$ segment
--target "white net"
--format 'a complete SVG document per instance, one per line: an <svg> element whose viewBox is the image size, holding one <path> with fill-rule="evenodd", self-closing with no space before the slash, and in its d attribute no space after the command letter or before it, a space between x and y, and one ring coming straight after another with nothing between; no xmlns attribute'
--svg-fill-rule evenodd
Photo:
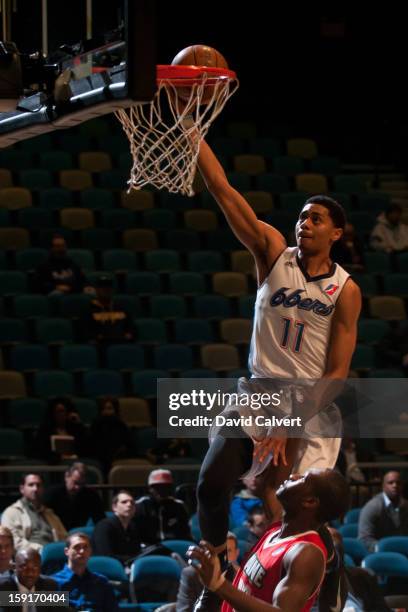
<svg viewBox="0 0 408 612"><path fill-rule="evenodd" d="M205 72L197 79L184 79L182 88L179 79L177 87L172 80L161 80L153 100L147 104L138 104L126 109L119 109L115 114L121 123L129 141L133 163L128 184L130 189L139 189L149 184L159 189L166 189L170 192L191 196L195 194L192 187L195 174L200 142L205 136L211 124L220 113L228 100L238 88L238 80L228 77L215 78Z"/></svg>

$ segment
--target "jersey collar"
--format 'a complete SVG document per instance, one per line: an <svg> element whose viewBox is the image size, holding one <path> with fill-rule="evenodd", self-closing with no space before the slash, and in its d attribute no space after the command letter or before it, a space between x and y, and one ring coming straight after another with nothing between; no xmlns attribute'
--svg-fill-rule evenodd
<svg viewBox="0 0 408 612"><path fill-rule="evenodd" d="M307 282L312 282L332 277L335 273L337 264L333 261L329 272L325 274L315 276L311 276L304 267L302 262L297 251L296 256L296 261L301 271Z"/></svg>

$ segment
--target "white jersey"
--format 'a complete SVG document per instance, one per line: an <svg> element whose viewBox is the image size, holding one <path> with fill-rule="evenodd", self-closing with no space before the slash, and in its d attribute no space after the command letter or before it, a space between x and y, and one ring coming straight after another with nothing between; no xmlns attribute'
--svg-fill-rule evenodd
<svg viewBox="0 0 408 612"><path fill-rule="evenodd" d="M297 256L298 247L291 247L285 249L278 258L268 276L258 290L255 306L254 320L249 359L249 369L254 377L267 378L319 378L325 373L332 321L337 300L349 275L343 268L334 263L329 273L313 277L309 276Z"/></svg>

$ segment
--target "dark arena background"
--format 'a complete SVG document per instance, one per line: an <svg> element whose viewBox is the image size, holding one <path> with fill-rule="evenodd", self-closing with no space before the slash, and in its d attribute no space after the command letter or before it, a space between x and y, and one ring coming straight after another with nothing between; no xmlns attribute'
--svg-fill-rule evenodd
<svg viewBox="0 0 408 612"><path fill-rule="evenodd" d="M112 580L121 610L152 610L174 601L187 547L200 539L196 499L197 476L209 443L204 438L158 438L157 433L157 378L238 378L246 375L256 289L253 258L234 236L214 200L197 177L193 198L148 188L126 194L131 162L128 143L114 114L105 114L70 128L53 130L0 149L0 513L10 506L19 498L22 474L41 474L46 506L56 499L53 492L64 484L65 472L74 461L85 464L87 474L79 469L82 490L96 492L100 513L84 494L79 513L74 500L63 527L91 535L95 549L95 525L102 517L112 518L112 496L124 488L136 498L134 554L125 559L98 549L91 568ZM332 255L358 283L364 300L349 377L405 379L408 371L408 229L406 21L401 13L369 8L363 16L309 11L294 4L279 11L273 3L157 2L151 5L154 17L148 46L156 64L169 64L178 51L192 44L204 44L219 49L239 78L240 86L206 136L233 186L246 197L259 218L277 227L293 247L295 223L306 198L321 192L343 204L348 220L346 239ZM337 466L351 484L350 510L332 524L343 536L345 566L373 568L382 595L394 609L408 607L408 510L401 500L400 521L392 534L395 542L370 548L358 532L360 509L382 491L383 474L398 471L402 490L408 475L408 408L400 418L400 428L386 438L360 438L357 430L343 441ZM57 63L68 49L90 49L123 24L123 2L100 3L95 0L48 1L46 43L51 63ZM44 0L2 1L3 40L13 41L20 53L28 55L44 49ZM184 502L187 515L184 536L152 528L158 510L144 510L150 472L160 467L172 472L171 494ZM62 541L45 544L41 549L43 573L51 575L65 564ZM144 582L132 562L144 544L160 557ZM250 547L248 523L231 512L230 529L237 537L242 561ZM381 245L372 232L380 223L400 234L398 245ZM137 57L133 78L143 80L144 57ZM8 62L4 48L0 49L0 86ZM84 517L82 523L73 525L68 515ZM176 563L167 565L172 551L178 554ZM60 274L56 283L52 268Z"/></svg>

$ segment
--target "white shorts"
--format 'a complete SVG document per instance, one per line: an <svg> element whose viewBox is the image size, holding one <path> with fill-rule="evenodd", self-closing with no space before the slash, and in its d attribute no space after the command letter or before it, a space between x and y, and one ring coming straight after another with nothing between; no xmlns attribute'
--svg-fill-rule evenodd
<svg viewBox="0 0 408 612"><path fill-rule="evenodd" d="M302 474L311 468L326 469L333 469L336 464L341 445L342 427L342 421L340 411L336 405L332 404L309 420L305 427L306 437L301 439L296 459L293 466L292 472ZM254 458L251 468L243 477L255 477L262 473L269 464L272 458L272 453L267 459L260 463ZM264 427L263 429L252 427L245 431L249 437L264 437L268 434ZM249 410L235 405L230 405L221 413L227 415L231 410L247 416ZM247 391L247 379L241 378L238 383L238 391ZM211 427L209 434L210 442L220 432L218 427ZM285 409L289 415L291 408L290 398L288 394ZM330 437L321 437L322 430Z"/></svg>

